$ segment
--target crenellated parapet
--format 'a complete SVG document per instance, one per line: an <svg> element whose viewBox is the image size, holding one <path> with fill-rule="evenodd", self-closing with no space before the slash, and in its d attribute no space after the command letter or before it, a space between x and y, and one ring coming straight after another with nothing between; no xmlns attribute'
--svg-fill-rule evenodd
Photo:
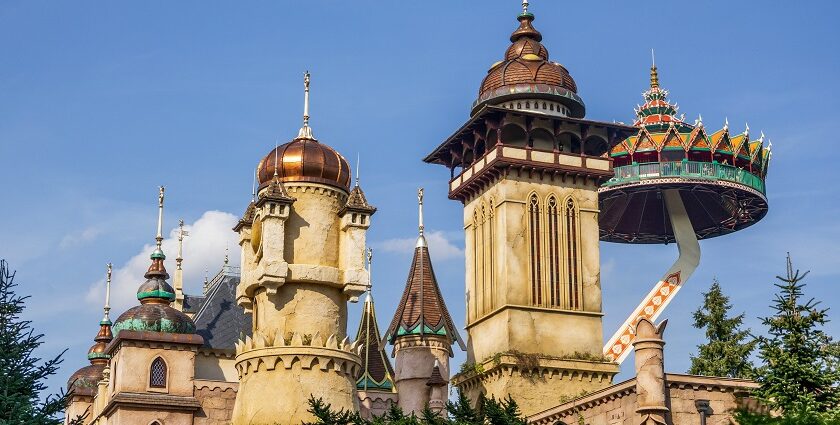
<svg viewBox="0 0 840 425"><path fill-rule="evenodd" d="M246 337L244 341L239 341L236 345L236 367L241 379L245 375L263 370L271 371L279 368L290 369L297 363L301 369L309 370L332 371L352 378L358 375L361 363L358 353L358 342L351 342L347 336L341 339L334 334L325 338L318 333L311 335L302 334L297 332L284 334L282 337L272 332L266 333L256 331L253 337Z"/></svg>

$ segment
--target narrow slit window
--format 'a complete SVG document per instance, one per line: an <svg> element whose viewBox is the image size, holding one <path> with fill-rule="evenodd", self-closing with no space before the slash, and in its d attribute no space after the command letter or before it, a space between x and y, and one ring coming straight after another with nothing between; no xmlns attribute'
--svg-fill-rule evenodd
<svg viewBox="0 0 840 425"><path fill-rule="evenodd" d="M575 310L581 310L581 295L579 261L578 231L577 212L574 201L570 198L567 202L566 207L567 244L566 248L567 254L568 292L568 308Z"/></svg>
<svg viewBox="0 0 840 425"><path fill-rule="evenodd" d="M552 307L559 307L563 306L562 302L561 279L561 267L562 263L561 250L561 219L562 215L558 212L559 206L556 198L552 195L547 202L547 210L548 260L549 304Z"/></svg>
<svg viewBox="0 0 840 425"><path fill-rule="evenodd" d="M537 195L533 194L530 198L528 207L529 213L529 222L531 285L531 300L533 305L541 305L542 301L541 256L541 234L540 211L539 201Z"/></svg>

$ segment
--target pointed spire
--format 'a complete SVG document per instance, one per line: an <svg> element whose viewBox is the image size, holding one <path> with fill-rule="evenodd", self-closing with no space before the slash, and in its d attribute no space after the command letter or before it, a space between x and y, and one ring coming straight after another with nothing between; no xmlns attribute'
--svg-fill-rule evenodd
<svg viewBox="0 0 840 425"><path fill-rule="evenodd" d="M396 389L393 380L394 372L382 345L382 338L378 326L371 293L372 287L370 279L372 264L372 249L367 249L367 269L369 278L368 291L364 304L362 316L356 338L357 343L361 346L359 354L362 359L363 366L362 375L356 380L357 389L394 392Z"/></svg>
<svg viewBox="0 0 840 425"><path fill-rule="evenodd" d="M743 133L747 136L749 136L749 132L750 130L749 125L750 124L746 123L745 133Z"/></svg>
<svg viewBox="0 0 840 425"><path fill-rule="evenodd" d="M419 217L419 235L404 291L391 323L386 333L386 338L393 344L397 338L407 335L414 335L445 338L450 345L457 342L461 348L465 350L465 346L449 314L435 276L426 240L423 234L424 229L422 214L423 188L418 190Z"/></svg>
<svg viewBox="0 0 840 425"><path fill-rule="evenodd" d="M137 293L137 297L141 304L152 302L158 302L162 301L168 303L176 299L175 290L165 281L170 277L164 265L165 256L161 247L163 239L162 235L163 221L163 209L165 188L160 185L158 200L158 218L156 238L156 247L150 257L152 261L144 277L148 280L139 286Z"/></svg>
<svg viewBox="0 0 840 425"><path fill-rule="evenodd" d="M653 89L659 89L659 80L657 68L655 62L655 54L653 49L651 49L652 65L650 71L650 87Z"/></svg>
<svg viewBox="0 0 840 425"><path fill-rule="evenodd" d="M312 131L309 125L309 102L310 80L310 74L307 70L304 75L304 104L303 125L299 132L298 138L314 139Z"/></svg>
<svg viewBox="0 0 840 425"><path fill-rule="evenodd" d="M417 242L415 247L426 247L427 244L424 233L423 205L424 189L419 187L417 196L418 198L418 226L419 234Z"/></svg>
<svg viewBox="0 0 840 425"><path fill-rule="evenodd" d="M697 126L703 126L703 123L702 114L698 114Z"/></svg>
<svg viewBox="0 0 840 425"><path fill-rule="evenodd" d="M728 117L725 117L725 119L724 130L728 130L729 126L729 124Z"/></svg>
<svg viewBox="0 0 840 425"><path fill-rule="evenodd" d="M95 343L90 349L87 356L91 364L105 364L110 357L106 351L107 344L113 339L112 329L111 331L112 323L109 316L110 308L110 289L112 277L112 263L106 264L106 290L104 308L103 306L104 314L103 318L100 322L100 328L94 339Z"/></svg>
<svg viewBox="0 0 840 425"><path fill-rule="evenodd" d="M522 0L522 15L528 15L529 13L528 9L529 5L529 4L528 0Z"/></svg>

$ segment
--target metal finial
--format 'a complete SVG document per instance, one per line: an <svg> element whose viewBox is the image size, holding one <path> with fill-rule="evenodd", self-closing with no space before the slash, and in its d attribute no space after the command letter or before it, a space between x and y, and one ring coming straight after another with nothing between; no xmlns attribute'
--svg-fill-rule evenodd
<svg viewBox="0 0 840 425"><path fill-rule="evenodd" d="M360 155L361 154L357 153L356 171L355 180L355 186L358 187L359 185L359 173L360 159Z"/></svg>
<svg viewBox="0 0 840 425"><path fill-rule="evenodd" d="M422 236L424 233L423 206L424 189L419 187L418 191L419 221L419 234Z"/></svg>
<svg viewBox="0 0 840 425"><path fill-rule="evenodd" d="M226 245L225 252L224 262L224 266L227 267L229 263L229 246Z"/></svg>
<svg viewBox="0 0 840 425"><path fill-rule="evenodd" d="M528 0L522 0L522 14L528 14L529 12L528 10L529 4Z"/></svg>
<svg viewBox="0 0 840 425"><path fill-rule="evenodd" d="M157 249L160 250L163 238L162 236L163 216L163 209L165 193L165 187L160 185L159 190L159 211L157 227L156 242Z"/></svg>
<svg viewBox="0 0 840 425"><path fill-rule="evenodd" d="M183 259L182 254L183 238L189 236L189 231L184 230L184 220L180 218L179 223L178 246L178 254L176 258L177 269L181 270L181 266Z"/></svg>
<svg viewBox="0 0 840 425"><path fill-rule="evenodd" d="M252 202L256 202L256 190L257 182L256 184L257 178L257 170L255 167L253 175L252 188ZM276 164L275 166L275 173L276 171Z"/></svg>
<svg viewBox="0 0 840 425"><path fill-rule="evenodd" d="M205 273L203 287L203 293L206 295L208 291L209 287L208 272L209 274L208 269L205 269Z"/></svg>
<svg viewBox="0 0 840 425"><path fill-rule="evenodd" d="M660 88L659 84L658 71L655 62L655 54L653 49L651 49L652 63L650 74L650 82L651 88Z"/></svg>
<svg viewBox="0 0 840 425"><path fill-rule="evenodd" d="M423 247L427 246L427 243L424 234L423 204L424 190L423 188L419 188L417 193L418 201L418 226L419 234L417 242L415 247Z"/></svg>
<svg viewBox="0 0 840 425"><path fill-rule="evenodd" d="M311 129L309 126L309 103L310 81L310 74L308 70L304 73L304 104L303 125L299 132L298 138L303 138L314 139L313 134Z"/></svg>
<svg viewBox="0 0 840 425"><path fill-rule="evenodd" d="M108 262L107 266L106 283L106 292L104 308L104 316L101 323L110 322L109 314L110 310L110 290L112 278L112 264Z"/></svg>
<svg viewBox="0 0 840 425"><path fill-rule="evenodd" d="M273 177L276 178L278 177L278 165L279 167L278 160L278 141L276 138L275 142L274 159L274 170Z"/></svg>

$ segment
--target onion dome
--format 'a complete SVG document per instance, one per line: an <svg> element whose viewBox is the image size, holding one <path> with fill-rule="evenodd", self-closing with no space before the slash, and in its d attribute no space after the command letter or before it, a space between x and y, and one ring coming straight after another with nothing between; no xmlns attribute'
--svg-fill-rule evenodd
<svg viewBox="0 0 840 425"><path fill-rule="evenodd" d="M585 113L585 106L582 99L578 96L576 83L564 66L550 60L548 51L542 43L542 35L532 25L535 16L527 10L527 0L523 4L523 11L517 18L520 24L510 37L512 43L506 51L504 60L493 64L481 84L478 99L474 102L472 114L476 113L485 104L501 105L515 109L526 109L554 115L563 115L582 119Z"/></svg>
<svg viewBox="0 0 840 425"><path fill-rule="evenodd" d="M270 151L260 162L258 166L258 180L261 187L270 183L276 173L281 182L308 182L324 184L345 190L349 190L350 180L350 168L345 158L331 147L312 138L303 138L299 137Z"/></svg>
<svg viewBox="0 0 840 425"><path fill-rule="evenodd" d="M309 96L310 74L306 71L304 79L305 88L303 125L295 139L272 150L261 160L257 168L257 178L261 187L265 186L275 177L284 182L308 182L324 184L345 190L349 190L350 180L350 168L345 158L331 147L316 140L309 125Z"/></svg>
<svg viewBox="0 0 840 425"><path fill-rule="evenodd" d="M195 332L195 324L186 314L172 307L170 303L175 300L174 290L166 280L170 277L164 266L165 256L161 250L162 230L163 186L161 188L159 203L159 210L158 231L156 239L157 245L151 256L151 265L144 276L147 280L138 288L137 297L141 304L131 308L119 316L113 327L115 336L123 330L160 332L166 333L190 334Z"/></svg>
<svg viewBox="0 0 840 425"><path fill-rule="evenodd" d="M93 364L83 367L72 374L67 383L67 392L77 395L94 395L96 386L103 377L103 372L107 364L107 360L106 362Z"/></svg>

